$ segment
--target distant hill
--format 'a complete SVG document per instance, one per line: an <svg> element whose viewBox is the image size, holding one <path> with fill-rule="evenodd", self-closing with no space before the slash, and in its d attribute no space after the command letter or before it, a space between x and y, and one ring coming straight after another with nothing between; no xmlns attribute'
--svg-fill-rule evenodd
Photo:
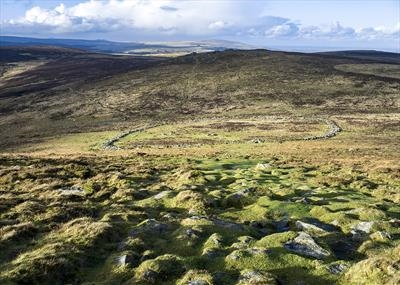
<svg viewBox="0 0 400 285"><path fill-rule="evenodd" d="M196 52L222 51L228 49L250 49L255 47L244 44L235 42L219 40L199 41L158 42L149 43L127 42L115 42L103 40L91 40L69 39L44 39L24 37L0 36L0 46L56 46L70 48L82 49L88 51L105 53L120 54L147 55L181 55Z"/></svg>
<svg viewBox="0 0 400 285"><path fill-rule="evenodd" d="M400 54L398 53L387 52L372 50L350 50L348 51L341 51L325 52L321 52L317 54L336 56L341 57L342 57L358 59L370 60L382 62L393 63L400 63Z"/></svg>

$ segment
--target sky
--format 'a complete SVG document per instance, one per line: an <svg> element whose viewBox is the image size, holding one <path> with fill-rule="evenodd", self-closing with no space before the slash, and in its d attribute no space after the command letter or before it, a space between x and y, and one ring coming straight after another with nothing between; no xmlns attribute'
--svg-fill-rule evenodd
<svg viewBox="0 0 400 285"><path fill-rule="evenodd" d="M222 39L241 42L263 47L280 47L290 49L300 47L324 50L329 49L374 49L400 52L400 0L310 0L306 1L300 0L244 0L99 0L0 0L0 35L27 36L45 38L105 39L114 41L135 42Z"/></svg>

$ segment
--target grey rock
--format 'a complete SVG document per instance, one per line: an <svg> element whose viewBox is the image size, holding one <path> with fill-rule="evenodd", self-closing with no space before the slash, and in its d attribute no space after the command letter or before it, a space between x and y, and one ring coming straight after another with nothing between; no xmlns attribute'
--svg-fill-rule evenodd
<svg viewBox="0 0 400 285"><path fill-rule="evenodd" d="M130 265L135 266L137 265L140 259L140 258L137 254L129 253L128 254L124 254L116 258L116 264L120 266L126 266Z"/></svg>
<svg viewBox="0 0 400 285"><path fill-rule="evenodd" d="M77 185L75 185L68 188L66 188L58 189L58 191L61 195L70 196L68 195L73 195L84 196L85 194L85 192L83 188Z"/></svg>
<svg viewBox="0 0 400 285"><path fill-rule="evenodd" d="M199 279L197 280L192 280L188 282L188 285L206 285L210 284L208 282L204 280Z"/></svg>
<svg viewBox="0 0 400 285"><path fill-rule="evenodd" d="M355 225L351 228L351 233L353 236L353 238L357 238L355 239L361 238L365 235L370 233L374 224L373 220L369 222L361 222Z"/></svg>
<svg viewBox="0 0 400 285"><path fill-rule="evenodd" d="M249 285L253 284L262 285L273 285L277 284L276 277L271 274L266 272L262 272L254 270L242 270L240 274L239 279L237 284L244 285Z"/></svg>
<svg viewBox="0 0 400 285"><path fill-rule="evenodd" d="M173 193L173 192L169 190L164 190L166 191L163 191L153 196L154 199L159 200L160 200L167 197L171 197Z"/></svg>
<svg viewBox="0 0 400 285"><path fill-rule="evenodd" d="M227 229L234 230L243 230L244 228L241 224L233 223L235 222L230 222L218 219L213 219L213 223L217 226L220 226Z"/></svg>
<svg viewBox="0 0 400 285"><path fill-rule="evenodd" d="M154 283L157 279L159 275L159 273L153 270L149 269L147 270L143 273L143 279L149 282Z"/></svg>
<svg viewBox="0 0 400 285"><path fill-rule="evenodd" d="M266 255L270 253L270 250L264 248L260 248L254 247L255 248L250 248L246 250L246 251L252 255L264 255L262 254Z"/></svg>
<svg viewBox="0 0 400 285"><path fill-rule="evenodd" d="M304 140L310 140L327 139L336 136L338 133L342 131L342 130L334 121L330 120L323 120L329 127L329 131L321 135L317 136L313 136L305 137Z"/></svg>
<svg viewBox="0 0 400 285"><path fill-rule="evenodd" d="M200 236L200 232L196 230L189 228L190 229L186 229L185 233L187 237L192 238L198 238Z"/></svg>
<svg viewBox="0 0 400 285"><path fill-rule="evenodd" d="M298 230L303 230L310 233L310 232L321 233L327 233L327 231L315 225L307 223L300 221L296 221L295 225Z"/></svg>
<svg viewBox="0 0 400 285"><path fill-rule="evenodd" d="M289 219L285 217L281 220L277 221L275 221L272 223L275 227L278 232L282 232L290 230L289 229L289 223L288 225Z"/></svg>
<svg viewBox="0 0 400 285"><path fill-rule="evenodd" d="M265 142L263 139L257 138L255 138L251 140L251 143L256 143L257 144Z"/></svg>
<svg viewBox="0 0 400 285"><path fill-rule="evenodd" d="M130 234L131 236L135 236L140 233L160 234L162 234L166 232L169 228L169 226L154 219L148 219L141 223L137 226L137 229L134 229Z"/></svg>
<svg viewBox="0 0 400 285"><path fill-rule="evenodd" d="M400 219L392 219L388 221L390 222L388 223L390 223L396 226L400 226Z"/></svg>
<svg viewBox="0 0 400 285"><path fill-rule="evenodd" d="M340 263L335 263L337 264L332 264L327 267L327 269L330 273L335 274L339 274L346 270L348 266L344 264Z"/></svg>
<svg viewBox="0 0 400 285"><path fill-rule="evenodd" d="M322 259L326 258L331 255L328 251L319 246L309 234L305 232L299 232L298 236L293 240L286 243L285 243L284 247L288 250L296 253L300 255L311 257L318 259Z"/></svg>
<svg viewBox="0 0 400 285"><path fill-rule="evenodd" d="M202 253L202 256L204 256L211 259L214 258L218 257L223 255L223 251L221 249L215 248L205 248Z"/></svg>
<svg viewBox="0 0 400 285"><path fill-rule="evenodd" d="M267 163L258 163L255 168L257 170L264 170L269 169L273 166L271 164Z"/></svg>

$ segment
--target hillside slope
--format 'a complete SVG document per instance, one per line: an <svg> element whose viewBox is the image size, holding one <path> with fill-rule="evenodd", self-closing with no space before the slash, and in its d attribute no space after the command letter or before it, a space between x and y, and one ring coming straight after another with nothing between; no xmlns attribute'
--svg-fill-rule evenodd
<svg viewBox="0 0 400 285"><path fill-rule="evenodd" d="M313 54L274 52L262 50L244 51L230 51L196 54L170 59L139 57L122 57L83 53L77 50L71 51L49 49L43 56L43 50L35 47L29 52L25 49L1 48L9 53L17 51L20 56L32 56L42 64L1 80L0 101L1 122L0 134L3 139L0 144L4 147L51 135L92 130L109 130L127 128L138 123L166 122L181 119L197 119L223 115L229 117L252 115L336 115L352 113L365 113L397 112L399 107L399 81L394 78L345 72L337 69L339 65L364 63L371 64L371 60L344 58ZM16 68L3 62L2 69ZM14 53L8 61L14 62L16 57ZM19 61L20 68L27 63ZM57 58L53 53L60 53ZM17 125L17 130L10 132Z"/></svg>
<svg viewBox="0 0 400 285"><path fill-rule="evenodd" d="M261 50L244 51L232 50L165 58L113 56L60 47L2 47L0 80L0 284L167 285L329 284L336 285L399 284L400 205L400 92L400 65L382 60L382 55L369 59L336 55L290 53Z"/></svg>

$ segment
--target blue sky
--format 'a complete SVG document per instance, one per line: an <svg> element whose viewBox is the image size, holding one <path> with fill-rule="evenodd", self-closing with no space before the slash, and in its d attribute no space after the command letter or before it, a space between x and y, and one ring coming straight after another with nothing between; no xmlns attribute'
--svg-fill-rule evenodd
<svg viewBox="0 0 400 285"><path fill-rule="evenodd" d="M243 42L266 47L291 47L308 46L316 49L345 48L390 50L400 52L400 0L338 0L334 1L324 0L295 1L285 0L276 1L206 0L98 0L0 0L1 26L1 34L39 37L105 39L119 41L165 41L211 39L223 39Z"/></svg>

